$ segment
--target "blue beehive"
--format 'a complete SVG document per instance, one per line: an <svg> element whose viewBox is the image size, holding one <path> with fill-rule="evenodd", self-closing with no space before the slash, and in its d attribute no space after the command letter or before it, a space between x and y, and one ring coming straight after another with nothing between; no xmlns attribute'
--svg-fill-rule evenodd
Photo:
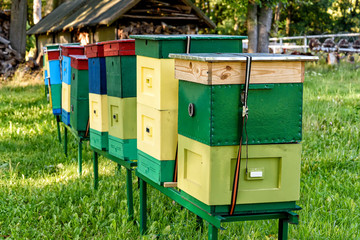
<svg viewBox="0 0 360 240"><path fill-rule="evenodd" d="M103 57L96 57L94 58L89 58L88 62L89 68L89 93L100 94L107 94L106 73L106 69L105 58Z"/></svg>

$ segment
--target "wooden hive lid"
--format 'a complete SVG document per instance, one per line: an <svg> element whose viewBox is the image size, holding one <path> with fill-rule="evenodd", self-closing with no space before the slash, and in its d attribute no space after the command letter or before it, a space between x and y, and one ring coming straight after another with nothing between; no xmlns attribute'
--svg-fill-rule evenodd
<svg viewBox="0 0 360 240"><path fill-rule="evenodd" d="M85 45L85 54L88 58L103 57L104 57L104 46L103 42L99 42L97 43Z"/></svg>
<svg viewBox="0 0 360 240"><path fill-rule="evenodd" d="M104 46L104 56L116 56L131 55L135 55L135 40L133 39L121 39L123 40L118 40L103 42Z"/></svg>
<svg viewBox="0 0 360 240"><path fill-rule="evenodd" d="M88 58L84 55L70 55L71 61L71 67L72 67L79 70L88 70Z"/></svg>
<svg viewBox="0 0 360 240"><path fill-rule="evenodd" d="M62 45L61 48L61 55L64 56L77 55L84 55L84 48L83 46L75 45Z"/></svg>
<svg viewBox="0 0 360 240"><path fill-rule="evenodd" d="M265 54L219 53L199 53L195 54L170 54L169 58L175 58L175 76L177 79L209 85L234 84L244 84L245 80L246 60L246 56L252 56L250 84L256 84L279 83L302 83L304 80L304 62L309 61L315 61L319 58L315 56L287 55L279 54Z"/></svg>

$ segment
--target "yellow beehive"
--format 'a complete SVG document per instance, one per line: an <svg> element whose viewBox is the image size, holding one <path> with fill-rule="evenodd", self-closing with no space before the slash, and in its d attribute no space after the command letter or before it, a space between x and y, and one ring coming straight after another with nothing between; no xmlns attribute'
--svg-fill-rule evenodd
<svg viewBox="0 0 360 240"><path fill-rule="evenodd" d="M71 103L70 105L71 88L71 85L69 85L63 82L62 85L62 96L61 94L62 102L62 110L63 108L66 112L70 113L71 109L70 108Z"/></svg>
<svg viewBox="0 0 360 240"><path fill-rule="evenodd" d="M136 139L136 97L128 98L123 98L108 96L108 107L109 131L109 135L122 139Z"/></svg>
<svg viewBox="0 0 360 240"><path fill-rule="evenodd" d="M237 198L237 204L276 202L295 201L299 199L300 185L300 170L301 144L271 144L267 145L248 145L248 170L246 174L246 164L245 145L242 149L242 155L239 186ZM230 205L231 198L236 160L239 146L219 146L211 147L186 137L179 135L178 168L178 187L185 192L197 199L208 205Z"/></svg>
<svg viewBox="0 0 360 240"><path fill-rule="evenodd" d="M161 111L148 106L141 104L137 104L137 145L138 149L147 154L158 160L174 160L176 151L177 139L177 110L167 110Z"/></svg>
<svg viewBox="0 0 360 240"><path fill-rule="evenodd" d="M90 128L100 132L107 132L108 130L108 100L108 96L104 95L89 93L89 104L90 104L89 108L90 124Z"/></svg>
<svg viewBox="0 0 360 240"><path fill-rule="evenodd" d="M137 99L138 103L152 107L159 110L173 110L178 108L178 80L174 78L174 59L159 59L140 56L137 56Z"/></svg>

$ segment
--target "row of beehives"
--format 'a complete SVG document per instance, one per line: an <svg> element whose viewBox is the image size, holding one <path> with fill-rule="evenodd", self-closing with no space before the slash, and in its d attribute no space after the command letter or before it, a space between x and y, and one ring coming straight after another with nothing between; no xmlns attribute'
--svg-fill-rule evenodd
<svg viewBox="0 0 360 240"><path fill-rule="evenodd" d="M225 205L230 204L235 165L239 147L240 138L242 103L241 96L244 88L245 70L245 59L244 55L225 53L242 53L242 37L210 35L182 36L145 36L134 36L135 40L122 40L93 44L85 46L85 57L82 46L61 46L62 81L53 81L53 61L59 61L58 55L51 57L52 50L47 50L53 109L54 114L60 114L59 105L55 105L55 99L60 97L53 92L62 85L62 120L81 134L90 133L90 146L103 150L116 157L127 160L138 160L138 172L154 182L159 184L176 181L182 192L196 198L208 205ZM248 145L248 155L243 151L243 160L241 167L237 203L289 202L299 200L300 164L302 128L302 94L304 75L304 62L314 57L270 55L254 55L252 58L250 85L248 99L249 115L243 143Z"/></svg>

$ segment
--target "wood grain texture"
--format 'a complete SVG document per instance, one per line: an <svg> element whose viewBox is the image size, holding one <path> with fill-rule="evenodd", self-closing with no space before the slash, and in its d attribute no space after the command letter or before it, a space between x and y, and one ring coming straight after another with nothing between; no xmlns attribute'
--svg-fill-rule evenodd
<svg viewBox="0 0 360 240"><path fill-rule="evenodd" d="M212 63L184 60L175 60L175 78L188 81L211 85L234 84L244 84L245 78L245 62L222 62ZM256 84L275 83L302 83L304 80L304 63L298 62L272 61L274 62L252 62L250 83Z"/></svg>
<svg viewBox="0 0 360 240"><path fill-rule="evenodd" d="M170 188L177 187L177 182L164 182L163 186L166 188Z"/></svg>

